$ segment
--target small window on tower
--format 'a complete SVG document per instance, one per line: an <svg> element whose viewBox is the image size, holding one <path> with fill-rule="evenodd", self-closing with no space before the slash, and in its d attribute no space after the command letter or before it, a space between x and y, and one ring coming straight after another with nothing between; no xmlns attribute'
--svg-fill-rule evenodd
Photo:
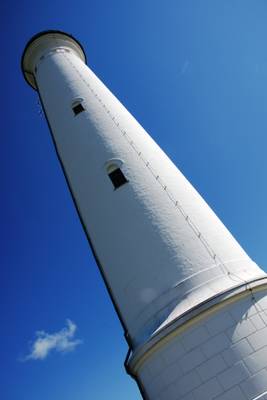
<svg viewBox="0 0 267 400"><path fill-rule="evenodd" d="M113 164L111 165L109 165L107 169L108 175L113 184L114 188L114 189L118 189L121 186L128 182L128 181L122 171L117 165Z"/></svg>
<svg viewBox="0 0 267 400"><path fill-rule="evenodd" d="M73 111L75 116L79 114L85 110L82 104L83 103L74 103L72 107Z"/></svg>

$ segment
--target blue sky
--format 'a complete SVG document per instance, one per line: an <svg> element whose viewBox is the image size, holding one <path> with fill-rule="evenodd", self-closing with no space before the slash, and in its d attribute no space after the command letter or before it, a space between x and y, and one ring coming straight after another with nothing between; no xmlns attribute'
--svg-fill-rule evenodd
<svg viewBox="0 0 267 400"><path fill-rule="evenodd" d="M58 400L119 399L136 400L141 398L134 383L122 369L127 347L123 338L123 332L107 294L82 230L55 153L44 117L40 113L37 94L24 82L20 69L20 57L26 43L32 35L46 29L59 29L74 35L84 46L90 66L162 147L208 202L252 258L266 270L267 264L266 241L267 219L266 211L267 197L267 23L267 4L265 0L96 0L67 3L60 0L42 2L30 1L5 2L1 11L2 42L1 47L2 105L0 177L1 181L1 271L0 310L2 315L0 350L1 355L0 394L4 400ZM42 341L43 359L36 359L33 346L36 331ZM49 352L49 340L56 342L54 351Z"/></svg>

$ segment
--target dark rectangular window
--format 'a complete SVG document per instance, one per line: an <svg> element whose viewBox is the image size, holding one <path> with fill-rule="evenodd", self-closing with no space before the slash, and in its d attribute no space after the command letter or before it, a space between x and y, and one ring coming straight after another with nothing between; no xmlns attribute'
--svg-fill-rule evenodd
<svg viewBox="0 0 267 400"><path fill-rule="evenodd" d="M73 111L75 115L77 115L85 110L82 104L80 103L74 106L73 107Z"/></svg>
<svg viewBox="0 0 267 400"><path fill-rule="evenodd" d="M126 178L120 168L118 168L112 171L112 172L108 174L113 184L115 189L119 188L119 187L128 182Z"/></svg>

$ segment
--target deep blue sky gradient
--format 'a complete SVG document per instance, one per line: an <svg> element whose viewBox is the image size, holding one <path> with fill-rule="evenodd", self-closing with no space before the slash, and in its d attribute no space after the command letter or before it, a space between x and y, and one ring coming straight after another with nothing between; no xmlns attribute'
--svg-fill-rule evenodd
<svg viewBox="0 0 267 400"><path fill-rule="evenodd" d="M266 211L267 195L267 6L266 0L97 0L73 2L58 0L42 2L30 1L5 2L1 11L1 58L2 98L0 179L1 185L1 262L0 297L1 331L0 352L1 356L0 397L6 400L84 400L95 399L138 400L140 396L135 385L123 370L123 361L127 350L122 331L83 233L54 150L45 119L40 113L37 94L24 82L20 69L20 58L25 45L32 35L47 29L59 29L74 35L84 46L90 66L147 130L199 191L254 260L266 270L267 264L266 241L267 219ZM84 342L70 355L52 354L44 361L18 361L29 352L29 341L33 340L35 331L43 329L48 332L61 330L67 317L78 325L77 337Z"/></svg>

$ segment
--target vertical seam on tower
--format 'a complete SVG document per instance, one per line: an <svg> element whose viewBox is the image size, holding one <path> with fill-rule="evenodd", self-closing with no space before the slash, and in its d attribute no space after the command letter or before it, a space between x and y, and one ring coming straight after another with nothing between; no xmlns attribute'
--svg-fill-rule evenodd
<svg viewBox="0 0 267 400"><path fill-rule="evenodd" d="M164 190L167 195L174 205L180 212L185 219L187 223L196 236L200 241L210 256L215 262L215 265L218 265L222 272L224 274L228 275L231 280L237 281L233 279L234 275L239 281L244 283L248 285L248 282L229 270L225 264L212 248L196 225L185 211L179 201L175 199L175 198L164 183L163 181L151 166L149 162L143 157L141 151L138 151L138 149L134 142L126 131L121 127L119 123L101 99L100 97L91 86L83 77L81 74L65 53L62 53L62 55L68 62L76 72L94 96L105 110L113 122L118 128L122 135L130 145L137 155L140 158L159 184Z"/></svg>

